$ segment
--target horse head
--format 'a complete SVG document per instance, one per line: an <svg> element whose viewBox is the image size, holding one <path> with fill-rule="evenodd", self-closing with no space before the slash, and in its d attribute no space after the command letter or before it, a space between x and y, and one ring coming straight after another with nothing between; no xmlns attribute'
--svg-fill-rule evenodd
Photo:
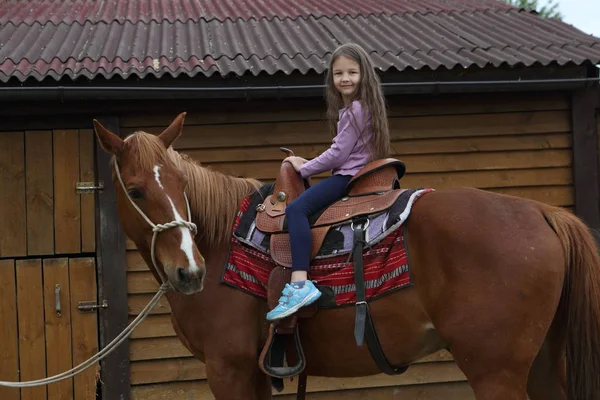
<svg viewBox="0 0 600 400"><path fill-rule="evenodd" d="M183 172L178 166L176 153L170 146L181 134L185 113L182 113L158 136L143 132L136 132L123 140L94 120L95 132L103 149L112 155L113 181L116 191L119 216L126 234L137 246L140 251L151 258L155 275L165 283L169 283L178 292L189 294L202 290L205 273L205 260L200 253L194 240L196 225L191 222L190 208L186 193L187 180Z"/></svg>

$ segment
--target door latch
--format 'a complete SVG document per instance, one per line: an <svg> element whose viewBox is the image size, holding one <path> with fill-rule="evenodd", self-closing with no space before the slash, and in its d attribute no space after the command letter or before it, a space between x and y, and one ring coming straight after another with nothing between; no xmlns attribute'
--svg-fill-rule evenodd
<svg viewBox="0 0 600 400"><path fill-rule="evenodd" d="M76 182L76 193L79 194L89 194L95 192L93 191L98 191L102 192L104 188L103 182L101 180L96 186L94 182Z"/></svg>
<svg viewBox="0 0 600 400"><path fill-rule="evenodd" d="M93 301L82 301L78 303L78 308L79 312L84 313L89 313L101 308L103 309L108 308L108 304L107 300L103 300L100 305Z"/></svg>

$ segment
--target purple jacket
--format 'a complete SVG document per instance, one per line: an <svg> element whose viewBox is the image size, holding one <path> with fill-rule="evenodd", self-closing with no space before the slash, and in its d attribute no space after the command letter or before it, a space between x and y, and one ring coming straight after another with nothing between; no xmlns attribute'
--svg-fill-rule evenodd
<svg viewBox="0 0 600 400"><path fill-rule="evenodd" d="M303 178L319 174L326 171L331 170L333 175L354 175L367 163L370 155L368 145L373 136L373 132L371 124L371 117L368 109L364 108L359 101L354 101L351 105L340 110L340 114L337 129L337 134L333 139L331 147L315 158L309 161L301 166L300 173Z"/></svg>

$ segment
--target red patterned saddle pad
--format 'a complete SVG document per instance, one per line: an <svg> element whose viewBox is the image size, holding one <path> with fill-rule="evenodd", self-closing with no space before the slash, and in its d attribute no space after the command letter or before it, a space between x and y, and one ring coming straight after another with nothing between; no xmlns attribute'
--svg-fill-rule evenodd
<svg viewBox="0 0 600 400"><path fill-rule="evenodd" d="M364 262L364 276L367 300L372 300L391 292L411 285L411 281L409 261L405 245L404 230L402 224L381 240L363 252ZM270 272L276 265L268 253L241 242L232 235L229 257L222 276L222 283L263 299L267 300L267 284ZM347 254L313 260L310 269L310 277L324 294L319 300L319 308L329 308L353 304L356 300L355 294L354 269L352 258ZM234 232L251 202L251 198L246 198L242 203L233 227Z"/></svg>

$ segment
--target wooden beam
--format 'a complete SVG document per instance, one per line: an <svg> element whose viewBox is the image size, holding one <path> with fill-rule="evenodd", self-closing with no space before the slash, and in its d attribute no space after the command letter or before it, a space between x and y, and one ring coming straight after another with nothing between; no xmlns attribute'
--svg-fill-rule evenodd
<svg viewBox="0 0 600 400"><path fill-rule="evenodd" d="M573 158L574 181L575 191L575 213L592 229L596 232L596 239L600 244L600 237L598 233L600 229L600 192L598 146L598 137L595 106L597 93L595 89L587 88L573 92L572 98Z"/></svg>
<svg viewBox="0 0 600 400"><path fill-rule="evenodd" d="M97 216L96 235L98 266L99 299L108 301L108 308L101 314L100 335L102 349L128 326L128 313L125 253L125 236L119 221L116 202L116 193L111 178L110 155L104 151L95 139L96 164L98 181L104 182L104 190L100 193L96 192ZM129 342L126 340L104 359L101 367L102 399L107 400L117 399L122 400L130 400L130 375ZM115 117L102 117L97 119L108 129L119 135L119 119Z"/></svg>
<svg viewBox="0 0 600 400"><path fill-rule="evenodd" d="M92 128L92 115L71 115L65 114L50 116L43 113L37 113L33 111L28 116L22 115L0 116L0 131L32 131L41 130L64 129L71 129Z"/></svg>

